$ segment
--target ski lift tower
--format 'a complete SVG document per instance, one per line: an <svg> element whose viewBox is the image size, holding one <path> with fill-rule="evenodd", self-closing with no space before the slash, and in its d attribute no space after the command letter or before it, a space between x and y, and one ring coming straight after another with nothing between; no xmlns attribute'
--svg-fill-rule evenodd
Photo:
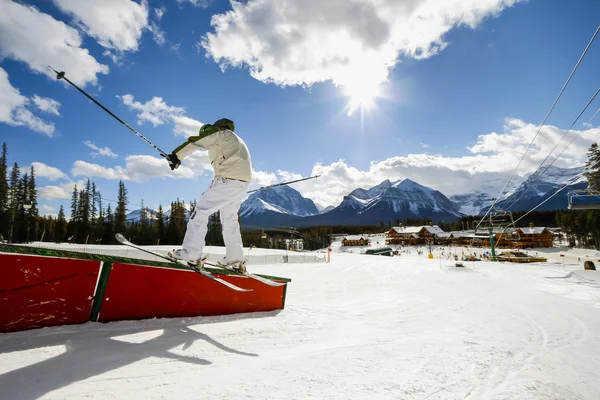
<svg viewBox="0 0 600 400"><path fill-rule="evenodd" d="M474 238L482 238L489 234L492 260L496 261L495 244L495 235L499 233L498 244L504 236L504 240L517 241L520 239L514 221L513 216L511 211L498 209L496 206L496 199L493 199L493 204L488 214L476 227L474 235Z"/></svg>

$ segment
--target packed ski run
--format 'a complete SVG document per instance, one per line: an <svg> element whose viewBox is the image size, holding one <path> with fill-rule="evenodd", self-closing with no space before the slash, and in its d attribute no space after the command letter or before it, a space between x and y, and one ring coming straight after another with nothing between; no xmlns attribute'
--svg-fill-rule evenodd
<svg viewBox="0 0 600 400"><path fill-rule="evenodd" d="M286 276L292 279L284 311L226 316L129 321L104 324L93 323L4 334L0 336L0 385L4 397L12 399L140 398L219 399L243 398L270 399L294 398L513 399L594 399L600 391L599 333L600 329L600 280L595 271L584 271L576 253L567 258L550 258L549 262L525 265L485 262L465 262L465 268L456 268L453 260L427 259L418 248L405 248L401 256L387 257L348 253L336 246L330 263L248 265L251 272ZM552 252L556 249L539 249L539 253Z"/></svg>
<svg viewBox="0 0 600 400"><path fill-rule="evenodd" d="M597 75L600 2L555 2L508 0L315 1L249 0L243 2L115 0L55 1L0 0L0 124L11 133L3 140L0 163L0 399L238 399L600 399L600 279L594 263L600 264L600 164Z"/></svg>

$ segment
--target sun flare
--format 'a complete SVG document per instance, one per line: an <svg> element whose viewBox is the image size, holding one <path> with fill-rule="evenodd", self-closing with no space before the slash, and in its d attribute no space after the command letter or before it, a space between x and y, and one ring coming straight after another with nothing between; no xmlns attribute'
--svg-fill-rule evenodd
<svg viewBox="0 0 600 400"><path fill-rule="evenodd" d="M372 108L375 104L375 99L381 96L380 85L362 81L345 86L345 93L350 99L348 106L348 116L352 115L356 109L360 109L363 112Z"/></svg>

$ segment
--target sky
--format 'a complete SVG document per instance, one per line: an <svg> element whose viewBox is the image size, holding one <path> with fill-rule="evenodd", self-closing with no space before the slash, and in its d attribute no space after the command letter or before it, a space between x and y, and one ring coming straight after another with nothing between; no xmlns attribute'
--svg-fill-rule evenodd
<svg viewBox="0 0 600 400"><path fill-rule="evenodd" d="M500 190L523 156L515 175L522 178L555 157L575 138L553 165L572 168L585 164L587 148L600 137L600 114L592 118L600 106L600 95L567 133L569 127L600 86L600 38L593 43L544 127L538 128L597 28L600 2L592 0L555 1L535 0L327 0L252 0L236 2L217 0L68 0L22 1L0 0L0 140L8 144L10 165L16 161L23 168L35 166L42 214L56 214L61 203L68 211L72 187L93 179L107 201L116 198L119 180L125 181L132 211L143 201L147 207L167 206L177 198L187 201L199 198L214 176L206 153L198 150L173 172L157 151L53 74L48 65L60 71L168 154L201 126L225 117L234 120L237 134L247 143L253 159L253 187L319 174L320 178L292 186L321 206L336 205L355 187L371 188L387 178L393 181L408 178L449 195ZM565 140L551 152L565 133Z"/></svg>

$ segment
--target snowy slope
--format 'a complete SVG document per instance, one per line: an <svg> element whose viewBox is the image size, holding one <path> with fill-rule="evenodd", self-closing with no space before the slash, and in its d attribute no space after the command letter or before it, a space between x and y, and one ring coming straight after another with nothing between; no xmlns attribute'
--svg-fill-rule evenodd
<svg viewBox="0 0 600 400"><path fill-rule="evenodd" d="M0 384L3 398L12 399L210 399L478 399L596 399L600 390L599 330L600 285L594 271L571 271L581 265L535 265L475 263L475 269L456 269L447 262L408 255L394 258L334 253L330 264L282 264L250 267L253 271L291 277L285 311L205 318L181 318L69 326L0 335Z"/></svg>

